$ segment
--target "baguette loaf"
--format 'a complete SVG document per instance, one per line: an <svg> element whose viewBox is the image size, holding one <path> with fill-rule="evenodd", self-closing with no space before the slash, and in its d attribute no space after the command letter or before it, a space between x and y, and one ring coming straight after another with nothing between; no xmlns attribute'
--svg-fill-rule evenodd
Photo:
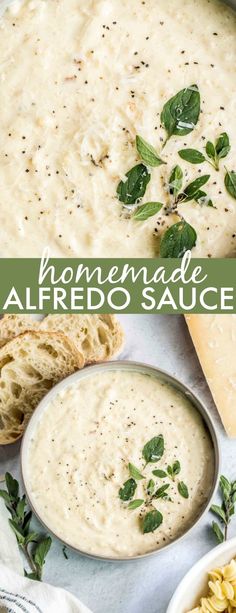
<svg viewBox="0 0 236 613"><path fill-rule="evenodd" d="M204 374L223 424L229 437L236 437L236 315L231 313L215 314L205 313L207 314L194 314L186 315L186 321Z"/></svg>
<svg viewBox="0 0 236 613"><path fill-rule="evenodd" d="M35 407L47 392L58 382L78 369L82 368L84 364L83 356L66 336L60 333L41 331L28 331L16 337L0 349L0 445L11 443L21 437Z"/></svg>

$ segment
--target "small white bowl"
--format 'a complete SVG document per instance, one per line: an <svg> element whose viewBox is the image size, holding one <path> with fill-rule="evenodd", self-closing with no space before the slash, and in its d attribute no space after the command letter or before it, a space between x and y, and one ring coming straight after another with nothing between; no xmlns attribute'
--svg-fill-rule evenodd
<svg viewBox="0 0 236 613"><path fill-rule="evenodd" d="M229 563L236 555L236 537L235 537L217 546L197 562L185 576L177 588L170 602L166 613L186 613L198 605L201 597L207 595L208 572L218 567Z"/></svg>

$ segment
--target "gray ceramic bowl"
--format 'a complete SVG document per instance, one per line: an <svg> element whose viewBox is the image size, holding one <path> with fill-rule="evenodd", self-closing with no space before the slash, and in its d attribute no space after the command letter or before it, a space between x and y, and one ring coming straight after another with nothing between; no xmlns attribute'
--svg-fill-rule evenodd
<svg viewBox="0 0 236 613"><path fill-rule="evenodd" d="M214 469L212 482L208 498L199 515L193 522L192 526L183 534L164 547L166 549L173 547L176 542L181 540L185 535L190 533L198 524L209 508L216 491L220 467L220 453L215 428L211 418L207 410L201 401L192 393L190 389L174 377L163 371L155 367L145 364L128 361L115 361L111 362L90 366L80 371L65 379L57 385L45 396L36 409L28 425L22 442L21 453L21 459L22 473L25 489L29 503L40 522L44 525L46 529L52 532L45 523L32 502L31 495L28 470L29 464L28 458L30 443L38 423L43 413L47 408L48 405L56 395L67 387L78 381L104 371L123 370L133 371L156 377L160 380L172 386L187 398L201 416L208 432L212 443L214 454ZM63 542L64 544L74 549L80 553L94 558L110 560L131 560L145 557L160 553L163 548L155 550L139 556L121 557L110 557L90 554L77 548L73 547L73 543ZM55 526L54 536L58 537Z"/></svg>

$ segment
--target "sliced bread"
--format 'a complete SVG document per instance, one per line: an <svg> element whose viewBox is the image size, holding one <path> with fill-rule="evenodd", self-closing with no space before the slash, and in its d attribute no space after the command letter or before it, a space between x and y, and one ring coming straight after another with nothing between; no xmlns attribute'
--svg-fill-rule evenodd
<svg viewBox="0 0 236 613"><path fill-rule="evenodd" d="M79 351L83 354L84 358L85 364L108 360L115 356L122 348L124 340L123 330L115 315L109 314L65 314L61 315L48 315L41 321L37 321L30 315L5 315L0 321L0 348L19 334L29 330L36 330L59 331L67 335L74 343Z"/></svg>
<svg viewBox="0 0 236 613"><path fill-rule="evenodd" d="M123 345L124 337L122 328L115 315L107 314L64 314L60 315L47 315L40 324L40 329L45 329L49 331L60 331L67 335L72 340L76 347L84 355L85 364L108 360L118 353L121 349Z"/></svg>
<svg viewBox="0 0 236 613"><path fill-rule="evenodd" d="M21 437L35 407L47 392L58 382L78 369L82 368L84 364L83 356L66 336L61 333L42 331L28 331L16 337L0 349L0 445L11 443Z"/></svg>

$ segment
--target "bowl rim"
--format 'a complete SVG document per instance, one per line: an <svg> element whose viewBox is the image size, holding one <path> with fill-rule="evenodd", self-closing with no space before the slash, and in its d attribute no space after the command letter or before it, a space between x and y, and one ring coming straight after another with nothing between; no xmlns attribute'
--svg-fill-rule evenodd
<svg viewBox="0 0 236 613"><path fill-rule="evenodd" d="M202 400L183 382L165 370L153 365L137 361L129 360L114 360L107 362L101 362L97 364L89 365L79 370L65 378L53 387L43 398L36 407L30 419L22 439L20 454L20 466L23 484L28 502L34 514L47 531L56 538L64 545L75 551L81 555L94 559L115 562L122 562L140 560L144 558L158 555L172 547L181 541L193 531L203 518L209 509L218 487L221 463L221 453L216 428L209 412ZM207 499L200 513L195 520L185 532L163 547L140 555L128 556L110 556L92 553L80 549L57 535L55 531L46 524L35 507L30 495L30 489L27 483L27 455L32 434L40 418L50 401L61 391L79 380L87 377L102 371L109 371L111 370L129 370L139 372L143 372L156 377L168 383L183 394L193 405L202 418L211 440L214 456L214 473L212 481L212 485Z"/></svg>
<svg viewBox="0 0 236 613"><path fill-rule="evenodd" d="M235 558L236 554L236 537L233 537L214 547L203 556L189 569L180 582L177 587L172 596L167 609L166 613L179 613L179 607L178 609L175 607L179 606L179 600L186 589L191 583L192 578L198 576L203 571L206 575L207 579L207 573L211 570L210 566L215 564L215 567L217 567L217 560L219 555L225 553L233 547L235 550ZM204 570L207 565L208 569Z"/></svg>

